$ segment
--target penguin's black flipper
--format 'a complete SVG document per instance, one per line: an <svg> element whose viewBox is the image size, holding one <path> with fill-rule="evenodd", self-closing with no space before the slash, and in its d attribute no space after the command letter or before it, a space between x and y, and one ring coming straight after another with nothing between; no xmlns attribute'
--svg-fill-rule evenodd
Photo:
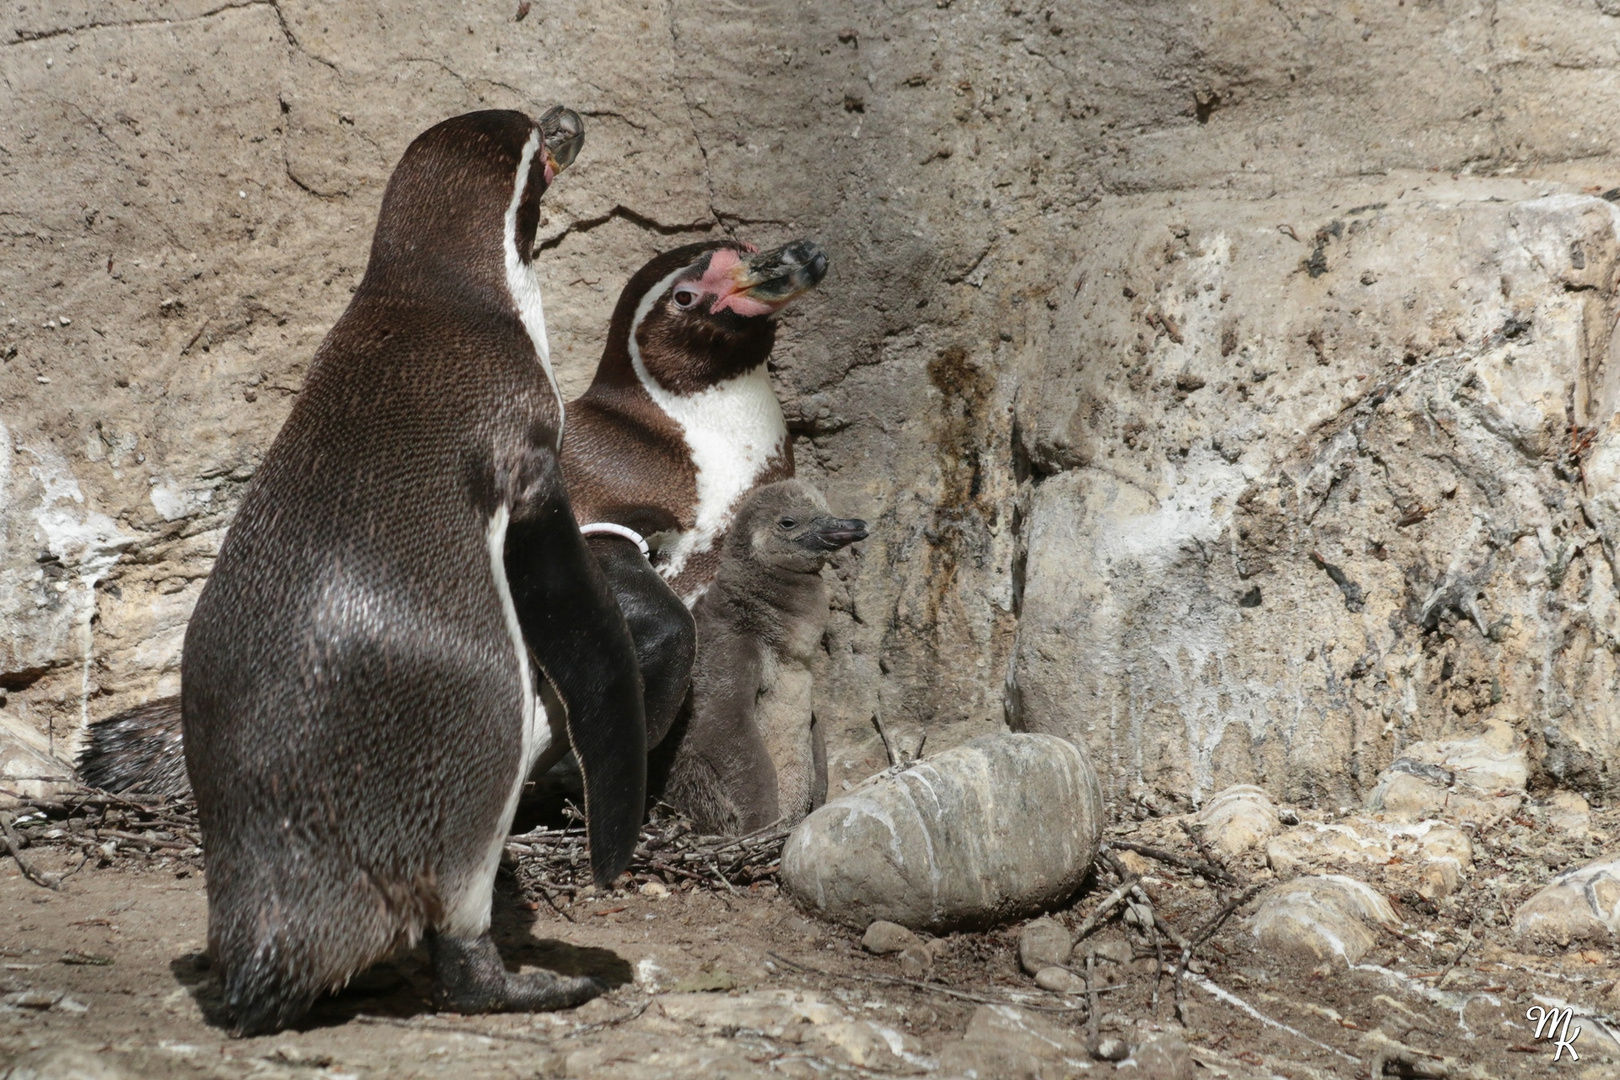
<svg viewBox="0 0 1620 1080"><path fill-rule="evenodd" d="M642 686L633 639L604 575L577 529L553 460L542 468L556 482L536 484L540 497L514 507L505 540L504 561L514 607L533 660L563 702L568 734L584 778L587 833L594 879L607 888L628 865L638 839L645 803L647 741Z"/></svg>
<svg viewBox="0 0 1620 1080"><path fill-rule="evenodd" d="M626 620L636 648L643 685L648 748L659 747L671 728L688 693L696 650L696 626L691 612L633 543L618 535L593 535L587 541Z"/></svg>

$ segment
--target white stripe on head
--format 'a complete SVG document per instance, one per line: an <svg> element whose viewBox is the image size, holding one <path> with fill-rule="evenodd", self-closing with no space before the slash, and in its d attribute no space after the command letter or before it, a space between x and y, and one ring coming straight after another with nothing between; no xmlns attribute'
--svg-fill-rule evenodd
<svg viewBox="0 0 1620 1080"><path fill-rule="evenodd" d="M643 361L636 335L644 319L677 278L690 268L685 266L669 274L649 290L638 305L629 332L628 349L635 374L655 404L681 428L695 471L697 501L694 526L660 547L666 561L658 568L667 581L676 579L692 555L708 550L730 524L734 506L754 485L787 436L786 423L764 362L740 375L690 395L673 394L653 377ZM702 590L682 598L691 606Z"/></svg>
<svg viewBox="0 0 1620 1080"><path fill-rule="evenodd" d="M526 143L518 166L513 194L505 215L504 230L504 249L507 286L556 399L559 416L556 439L561 443L564 415L564 403L551 365L541 289L531 261L522 258L517 246L517 216L527 187L533 161L542 143L541 130L535 127Z"/></svg>

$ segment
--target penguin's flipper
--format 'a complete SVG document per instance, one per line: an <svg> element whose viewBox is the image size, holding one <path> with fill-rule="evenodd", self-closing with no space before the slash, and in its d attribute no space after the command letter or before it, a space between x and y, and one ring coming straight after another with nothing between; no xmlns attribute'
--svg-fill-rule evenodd
<svg viewBox="0 0 1620 1080"><path fill-rule="evenodd" d="M633 640L601 570L578 531L553 461L547 478L556 482L535 484L540 496L513 506L503 555L513 604L533 660L563 703L568 734L583 775L588 843L594 877L605 888L628 866L639 836L645 804L647 742L642 687Z"/></svg>
<svg viewBox="0 0 1620 1080"><path fill-rule="evenodd" d="M595 535L587 541L626 620L636 648L643 684L648 748L657 747L668 734L688 693L696 648L696 628L691 612L633 543L617 535Z"/></svg>
<svg viewBox="0 0 1620 1080"><path fill-rule="evenodd" d="M827 754L824 727L812 712L810 727L812 762L812 773L810 810L814 811L826 803L828 789L828 769Z"/></svg>

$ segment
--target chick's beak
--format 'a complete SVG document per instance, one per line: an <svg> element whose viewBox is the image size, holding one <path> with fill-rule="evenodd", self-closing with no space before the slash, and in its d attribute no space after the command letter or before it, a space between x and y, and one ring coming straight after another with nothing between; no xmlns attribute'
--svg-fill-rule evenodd
<svg viewBox="0 0 1620 1080"><path fill-rule="evenodd" d="M866 538L869 534L865 522L859 519L816 518L806 537L824 550L835 551Z"/></svg>

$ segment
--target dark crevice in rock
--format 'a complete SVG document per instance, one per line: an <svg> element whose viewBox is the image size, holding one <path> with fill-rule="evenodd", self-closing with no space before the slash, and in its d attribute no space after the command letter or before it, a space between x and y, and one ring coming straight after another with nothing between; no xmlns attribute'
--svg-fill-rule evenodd
<svg viewBox="0 0 1620 1080"><path fill-rule="evenodd" d="M620 204L615 206L606 214L575 222L556 236L543 241L535 248L535 254L551 250L559 246L571 235L588 232L616 219L625 220L643 229L662 235L675 235L694 232L706 232L714 227L711 222L699 221L685 223L665 224Z"/></svg>

